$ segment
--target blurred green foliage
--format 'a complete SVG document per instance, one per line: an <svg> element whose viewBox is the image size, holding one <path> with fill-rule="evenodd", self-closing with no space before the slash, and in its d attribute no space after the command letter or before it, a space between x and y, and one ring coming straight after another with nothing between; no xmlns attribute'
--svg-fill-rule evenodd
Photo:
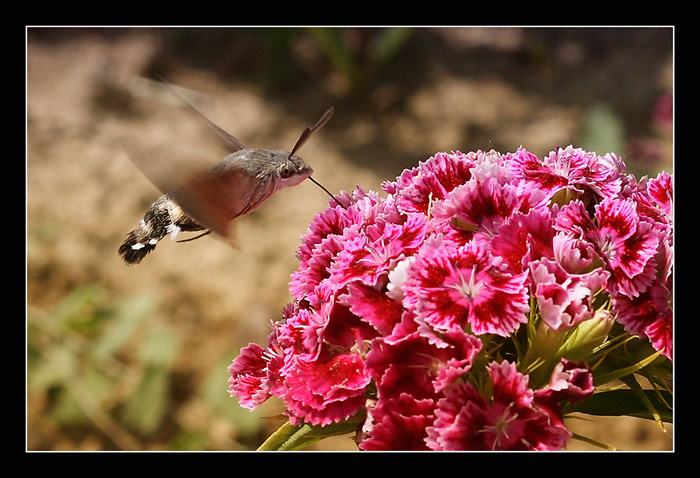
<svg viewBox="0 0 700 478"><path fill-rule="evenodd" d="M113 300L108 299L100 286L90 285L75 289L48 311L29 305L27 319L27 400L44 400L44 416L60 427L84 426L95 427L105 434L119 449L138 449L140 445L134 434L147 435L154 432L162 422L168 407L170 382L173 363L179 348L179 341L175 333L164 326L147 323L157 305L152 296L144 294Z"/></svg>
<svg viewBox="0 0 700 478"><path fill-rule="evenodd" d="M306 74L316 75L330 72L337 78L341 78L343 93L352 96L365 92L388 62L395 58L412 34L415 29L403 27L254 27L250 28L166 28L170 51L176 52L195 64L212 64L221 71L239 76L253 76L257 83L265 85L272 90L280 90L290 86L298 86L298 80ZM209 60L209 52L219 52Z"/></svg>
<svg viewBox="0 0 700 478"><path fill-rule="evenodd" d="M333 28L311 28L307 31L313 37L321 51L328 59L334 71L341 74L346 80L348 84L348 89L351 94L362 92L386 63L395 56L411 35L413 29L404 27L363 29Z"/></svg>
<svg viewBox="0 0 700 478"><path fill-rule="evenodd" d="M588 151L596 151L601 155L610 152L614 152L621 155L624 150L627 139L623 120L608 103L599 102L591 105L585 112L582 120L579 140L578 145Z"/></svg>
<svg viewBox="0 0 700 478"><path fill-rule="evenodd" d="M47 429L71 436L71 430L87 435L91 433L104 449L139 450L152 448L176 450L233 449L253 449L260 443L259 436L266 424L263 411L251 412L238 406L227 391L228 367L234 354L226 352L212 365L200 384L184 390L175 389L173 378L178 368L176 361L183 352L180 339L175 330L154 320L157 302L153 296L144 293L114 299L99 285L84 285L67 294L58 304L45 310L29 304L27 318L27 400L30 410L41 413L41 419L52 423ZM196 403L206 410L201 420L181 421L178 409L184 403ZM226 424L223 430L232 436L212 438L210 426L212 420ZM39 433L29 427L28 434ZM56 445L56 440L52 439L48 447Z"/></svg>

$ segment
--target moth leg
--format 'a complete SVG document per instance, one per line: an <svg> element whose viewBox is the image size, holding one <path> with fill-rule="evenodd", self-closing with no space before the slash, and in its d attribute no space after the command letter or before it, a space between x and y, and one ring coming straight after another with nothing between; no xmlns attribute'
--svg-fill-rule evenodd
<svg viewBox="0 0 700 478"><path fill-rule="evenodd" d="M198 239L207 235L211 233L212 231L210 230L208 230L194 237L186 239L178 240L175 242L179 243L183 243L192 241Z"/></svg>

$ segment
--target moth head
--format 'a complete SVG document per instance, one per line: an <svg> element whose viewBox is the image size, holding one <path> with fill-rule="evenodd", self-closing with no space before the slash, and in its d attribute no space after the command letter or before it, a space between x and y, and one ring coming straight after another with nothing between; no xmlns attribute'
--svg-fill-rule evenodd
<svg viewBox="0 0 700 478"><path fill-rule="evenodd" d="M286 157L280 164L277 169L280 179L286 186L293 186L300 183L311 176L313 172L313 169L299 157L294 155Z"/></svg>

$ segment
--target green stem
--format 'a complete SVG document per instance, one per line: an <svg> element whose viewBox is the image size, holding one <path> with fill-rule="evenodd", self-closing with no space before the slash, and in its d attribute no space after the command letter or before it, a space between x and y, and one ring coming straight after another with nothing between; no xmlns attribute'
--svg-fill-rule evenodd
<svg viewBox="0 0 700 478"><path fill-rule="evenodd" d="M286 422L267 439L258 449L258 451L282 451L289 450L306 434L312 430L311 426L306 424L301 427L295 426L288 422Z"/></svg>
<svg viewBox="0 0 700 478"><path fill-rule="evenodd" d="M323 439L328 437L342 435L356 431L359 426L364 422L364 413L360 413L344 421L323 426L314 426L306 424L300 426L295 426L288 422L284 424L267 439L258 449L258 451L287 451L298 450Z"/></svg>

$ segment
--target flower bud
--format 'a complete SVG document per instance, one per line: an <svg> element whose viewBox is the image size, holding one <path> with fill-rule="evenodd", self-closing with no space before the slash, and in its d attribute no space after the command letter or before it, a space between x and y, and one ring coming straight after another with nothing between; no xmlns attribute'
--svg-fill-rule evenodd
<svg viewBox="0 0 700 478"><path fill-rule="evenodd" d="M586 361L598 346L602 345L606 339L614 322L614 318L608 310L602 308L597 310L593 318L579 324L568 336L560 350L560 356L576 361Z"/></svg>
<svg viewBox="0 0 700 478"><path fill-rule="evenodd" d="M581 323L572 330L564 331L556 331L543 322L539 323L522 363L521 370L529 372L532 386L536 387L544 384L549 378L554 368L563 357L573 361L586 361L597 347L604 343L615 320L608 311L601 308L596 312L592 318Z"/></svg>

